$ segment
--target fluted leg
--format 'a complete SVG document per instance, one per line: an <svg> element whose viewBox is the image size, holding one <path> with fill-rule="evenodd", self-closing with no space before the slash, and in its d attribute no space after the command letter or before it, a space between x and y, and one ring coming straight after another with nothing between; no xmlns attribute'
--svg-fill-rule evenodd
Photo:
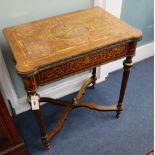
<svg viewBox="0 0 155 155"><path fill-rule="evenodd" d="M97 77L96 76L96 68L93 68L92 77L93 80L92 85L93 83L93 88L95 88L96 84Z"/></svg>
<svg viewBox="0 0 155 155"><path fill-rule="evenodd" d="M44 123L44 120L43 120L40 108L39 109L35 110L33 110L33 112L35 116L36 120L40 130L41 137L42 143L45 148L45 149L49 149L50 148L50 144L49 143L47 134ZM29 94L28 97L28 101L31 105L31 95L33 94ZM40 99L39 95L38 96ZM40 105L38 106L40 107Z"/></svg>
<svg viewBox="0 0 155 155"><path fill-rule="evenodd" d="M120 94L118 103L117 108L118 110L116 112L116 118L119 118L120 113L122 109L122 106L125 94L127 84L130 72L131 69L133 65L132 62L132 58L130 55L129 58L128 56L124 62L123 61L124 69L123 76L121 86Z"/></svg>

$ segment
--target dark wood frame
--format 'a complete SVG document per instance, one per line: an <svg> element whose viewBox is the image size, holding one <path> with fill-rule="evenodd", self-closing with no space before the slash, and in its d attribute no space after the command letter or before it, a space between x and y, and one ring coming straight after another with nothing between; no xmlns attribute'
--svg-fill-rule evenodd
<svg viewBox="0 0 155 155"><path fill-rule="evenodd" d="M4 137L5 140L1 146L0 144L0 155L28 155L28 152L26 147L20 134L19 134L7 109L3 98L0 91L0 130L4 133L0 133L0 137ZM1 135L2 134L4 135Z"/></svg>

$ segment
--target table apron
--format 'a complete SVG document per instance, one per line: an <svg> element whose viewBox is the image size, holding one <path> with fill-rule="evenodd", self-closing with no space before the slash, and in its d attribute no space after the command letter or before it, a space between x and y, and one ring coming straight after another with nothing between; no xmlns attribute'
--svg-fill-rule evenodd
<svg viewBox="0 0 155 155"><path fill-rule="evenodd" d="M109 62L114 61L123 57L130 56L134 56L135 54L136 46L136 42L130 42L132 43L122 44L124 45L119 45L112 47L104 49L96 50L96 52L80 57L76 59L71 60L67 62L62 63L50 68L40 71L29 77L22 77L26 91L30 93L31 93L35 92L38 87L57 80L62 79L66 77L70 76L95 67Z"/></svg>

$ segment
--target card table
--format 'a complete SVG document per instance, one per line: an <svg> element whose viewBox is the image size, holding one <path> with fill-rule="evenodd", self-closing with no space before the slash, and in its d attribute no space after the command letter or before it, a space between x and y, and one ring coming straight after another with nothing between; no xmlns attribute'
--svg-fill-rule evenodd
<svg viewBox="0 0 155 155"><path fill-rule="evenodd" d="M62 127L70 111L75 108L84 107L101 111L112 111L116 112L116 117L118 118L122 109L123 101L130 71L133 65L132 58L135 54L137 42L142 38L142 32L139 30L127 24L123 21L117 18L106 11L98 7L86 9L70 13L39 20L19 25L6 28L3 31L14 56L16 63L16 70L22 79L27 95L28 102L32 107L36 120L40 129L42 143L46 149L50 148L49 142ZM97 78L96 75L96 67L125 57L126 58L124 62L124 69L119 98L117 104L103 105L98 105L94 103L80 101L88 85L92 85L92 88L95 88ZM67 101L44 97L40 97L36 90L40 87L44 85L90 69L92 69L92 75L83 85L75 97L71 101ZM55 126L51 131L47 132L45 127L43 118L42 118L40 102L45 102L54 104L65 107L64 111L58 120Z"/></svg>

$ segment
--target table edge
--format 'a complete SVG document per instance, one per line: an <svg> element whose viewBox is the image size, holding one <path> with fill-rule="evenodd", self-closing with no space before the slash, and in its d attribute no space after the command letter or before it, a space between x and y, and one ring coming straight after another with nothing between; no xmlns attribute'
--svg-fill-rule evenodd
<svg viewBox="0 0 155 155"><path fill-rule="evenodd" d="M82 57L88 56L97 52L101 50L104 50L115 47L122 45L128 44L133 42L137 42L142 39L142 36L138 38L125 40L120 42L116 42L112 44L97 48L96 49L92 49L83 53L77 55L71 56L73 57L68 57L64 59L61 59L55 62L49 63L45 65L36 66L32 69L28 71L24 72L20 71L18 68L18 64L16 64L16 70L18 74L22 77L29 77L38 73L45 70L50 68L53 67L66 63L72 60L78 59Z"/></svg>

